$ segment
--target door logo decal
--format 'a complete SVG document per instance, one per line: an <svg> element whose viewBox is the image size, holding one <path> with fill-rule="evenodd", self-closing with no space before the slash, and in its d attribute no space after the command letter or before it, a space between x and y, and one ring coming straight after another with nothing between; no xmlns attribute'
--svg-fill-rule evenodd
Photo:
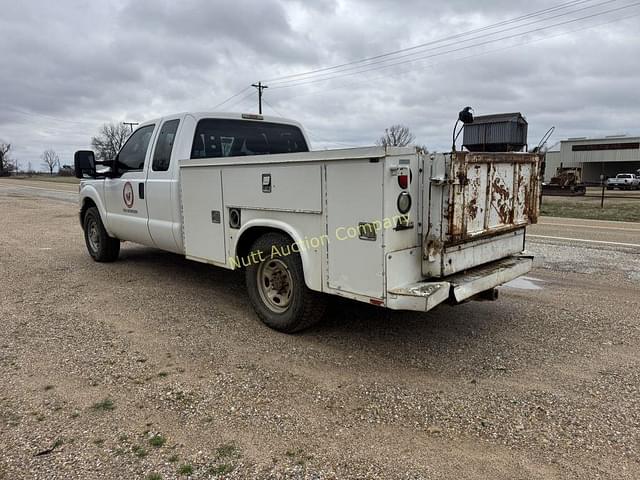
<svg viewBox="0 0 640 480"><path fill-rule="evenodd" d="M126 182L124 185L123 190L123 199L125 204L127 208L129 208L133 207L134 201L134 195L133 188L130 182Z"/></svg>

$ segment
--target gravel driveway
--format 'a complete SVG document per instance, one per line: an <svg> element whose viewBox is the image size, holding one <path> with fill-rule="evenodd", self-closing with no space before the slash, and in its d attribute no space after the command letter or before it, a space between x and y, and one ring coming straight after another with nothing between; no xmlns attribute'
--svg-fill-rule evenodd
<svg viewBox="0 0 640 480"><path fill-rule="evenodd" d="M390 313L364 305L333 299L324 323L296 337L279 334L261 325L248 304L241 275L184 260L179 256L125 243L118 263L97 265L86 253L74 205L50 199L14 196L11 192L0 195L0 379L0 479L144 478L439 479L482 478L503 479L640 478L640 285L638 252L534 242L529 246L541 258L530 279L502 289L499 302L472 302L453 308L444 306L426 314Z"/></svg>

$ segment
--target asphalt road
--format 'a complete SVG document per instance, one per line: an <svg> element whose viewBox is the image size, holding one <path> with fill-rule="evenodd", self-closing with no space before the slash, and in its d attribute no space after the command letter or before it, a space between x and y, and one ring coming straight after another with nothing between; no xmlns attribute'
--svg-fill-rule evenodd
<svg viewBox="0 0 640 480"><path fill-rule="evenodd" d="M640 476L640 255L635 224L544 218L529 231L528 247L537 257L531 274L502 288L497 302L471 302L455 307L442 306L428 313L390 312L354 302L332 301L324 322L298 336L281 335L262 326L248 304L241 276L153 249L124 244L119 262L98 265L86 255L72 192L68 185L16 185L0 179L0 379L0 478L145 478L153 472L164 478L187 478L178 472L192 471L191 478L396 479L636 479Z"/></svg>

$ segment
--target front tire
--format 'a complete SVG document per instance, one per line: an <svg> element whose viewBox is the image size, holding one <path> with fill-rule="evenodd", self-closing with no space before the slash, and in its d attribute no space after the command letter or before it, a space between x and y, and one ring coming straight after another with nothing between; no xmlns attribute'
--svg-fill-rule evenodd
<svg viewBox="0 0 640 480"><path fill-rule="evenodd" d="M308 289L305 284L301 256L292 250L292 241L284 235L276 233L268 233L258 238L250 248L255 260L244 270L248 295L254 309L264 323L271 328L284 333L293 333L306 329L320 320L324 312L324 304L318 294Z"/></svg>
<svg viewBox="0 0 640 480"><path fill-rule="evenodd" d="M86 246L89 253L94 260L98 262L112 262L118 259L120 248L120 242L117 238L110 237L105 229L98 210L96 207L89 207L85 213L83 221L83 227Z"/></svg>

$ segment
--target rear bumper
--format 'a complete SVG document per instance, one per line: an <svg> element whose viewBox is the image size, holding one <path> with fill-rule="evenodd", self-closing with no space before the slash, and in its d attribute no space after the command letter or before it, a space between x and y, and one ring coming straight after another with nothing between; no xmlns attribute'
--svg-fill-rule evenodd
<svg viewBox="0 0 640 480"><path fill-rule="evenodd" d="M533 256L518 255L509 257L474 268L461 273L445 277L437 281L427 281L414 283L388 291L386 307L395 310L427 311L448 300L458 303L510 281L525 274L531 270L533 262Z"/></svg>

